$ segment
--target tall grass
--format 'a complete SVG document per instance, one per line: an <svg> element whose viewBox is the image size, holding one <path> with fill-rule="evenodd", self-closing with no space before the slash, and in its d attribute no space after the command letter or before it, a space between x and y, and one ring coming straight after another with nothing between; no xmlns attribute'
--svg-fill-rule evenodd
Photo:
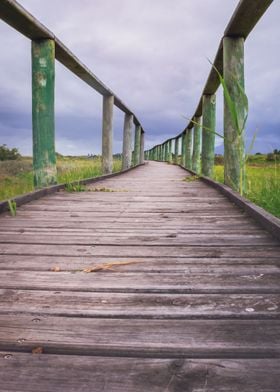
<svg viewBox="0 0 280 392"><path fill-rule="evenodd" d="M247 165L246 170L245 189L244 196L274 215L280 218L280 164L255 165ZM216 165L214 169L214 179L219 182L224 183L224 167L221 165Z"/></svg>
<svg viewBox="0 0 280 392"><path fill-rule="evenodd" d="M33 181L32 162L32 158L22 158L15 161L6 161L0 162L0 200L10 199L22 194L30 192L34 190ZM58 183L69 183L73 181L78 181L82 179L96 177L102 175L101 162L101 158L90 159L79 157L64 157L62 158L58 158L57 162L58 176ZM120 171L122 166L121 159L114 159L113 164L113 172Z"/></svg>

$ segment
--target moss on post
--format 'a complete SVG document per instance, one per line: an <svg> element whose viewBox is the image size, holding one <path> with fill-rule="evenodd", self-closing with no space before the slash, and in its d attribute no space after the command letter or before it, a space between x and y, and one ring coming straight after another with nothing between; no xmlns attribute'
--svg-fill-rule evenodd
<svg viewBox="0 0 280 392"><path fill-rule="evenodd" d="M216 98L215 94L211 95L203 95L203 119L202 142L202 175L209 177L213 177L214 162L215 148L215 135L214 133L216 125ZM213 132L207 130L203 127L213 130Z"/></svg>
<svg viewBox="0 0 280 392"><path fill-rule="evenodd" d="M47 39L37 40L32 42L32 111L33 133L33 159L34 181L34 187L39 188L55 184L57 180L56 158L55 151L55 131L54 108L55 71L55 44L53 40Z"/></svg>
<svg viewBox="0 0 280 392"><path fill-rule="evenodd" d="M244 137L244 132L245 110L244 106L243 93L239 86L244 90L244 38L235 38L225 37L223 40L223 76L232 101L233 100L236 111L239 126L238 128L235 123L225 98L224 101L224 179L225 183L237 191L243 192L244 184L245 160Z"/></svg>
<svg viewBox="0 0 280 392"><path fill-rule="evenodd" d="M201 147L201 117L195 117L194 120L196 124L194 124L193 139L193 147L192 166L192 170L198 174L199 174L201 169L200 157L201 151L200 153Z"/></svg>

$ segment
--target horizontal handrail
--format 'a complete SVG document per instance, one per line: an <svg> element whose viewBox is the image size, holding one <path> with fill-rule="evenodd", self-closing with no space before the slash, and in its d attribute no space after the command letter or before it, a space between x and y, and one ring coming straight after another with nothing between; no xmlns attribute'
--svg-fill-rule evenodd
<svg viewBox="0 0 280 392"><path fill-rule="evenodd" d="M46 39L52 39L55 43L55 58L73 73L103 96L114 96L114 105L127 114L132 114L134 118L134 125L141 125L134 113L122 102L120 98L101 81L56 37L51 31L40 22L15 0L1 0L0 5L0 15L1 19L25 36L31 40ZM143 127L142 130L144 132Z"/></svg>
<svg viewBox="0 0 280 392"><path fill-rule="evenodd" d="M242 37L246 39L257 23L261 18L273 1L274 0L240 0L240 1L227 26L224 32L224 34L221 40L212 66L198 104L193 116L191 118L193 121L195 117L200 117L202 114L202 103L203 95L210 95L215 94L220 85L220 83L216 69L223 75L223 37ZM163 143L167 143L175 138L181 137L186 130L193 128L193 123L191 120L183 130L183 131L174 137L165 140ZM161 143L153 147L161 146Z"/></svg>

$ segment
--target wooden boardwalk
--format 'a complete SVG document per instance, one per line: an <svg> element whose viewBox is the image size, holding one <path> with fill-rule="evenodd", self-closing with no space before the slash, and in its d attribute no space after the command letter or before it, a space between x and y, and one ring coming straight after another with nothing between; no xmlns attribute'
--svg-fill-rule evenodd
<svg viewBox="0 0 280 392"><path fill-rule="evenodd" d="M0 391L37 392L117 391L146 392L182 391L187 392L218 391L279 392L280 364L280 331L279 310L280 304L279 243L252 220L217 191L199 181L183 181L187 174L179 167L162 163L151 162L128 173L89 186L90 192L75 193L59 192L20 207L14 219L6 213L0 216L1 263L0 268ZM109 263L115 263L110 269L101 269Z"/></svg>

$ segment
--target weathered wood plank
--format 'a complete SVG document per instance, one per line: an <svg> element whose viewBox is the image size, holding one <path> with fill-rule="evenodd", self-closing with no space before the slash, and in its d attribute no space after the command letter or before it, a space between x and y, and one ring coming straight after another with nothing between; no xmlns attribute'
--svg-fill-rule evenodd
<svg viewBox="0 0 280 392"><path fill-rule="evenodd" d="M280 320L148 320L126 319L70 318L44 316L38 317L19 315L1 315L0 342L0 350L5 351L13 350L26 352L30 352L35 347L42 346L45 353L62 354L128 356L172 358L280 358Z"/></svg>
<svg viewBox="0 0 280 392"><path fill-rule="evenodd" d="M38 392L38 388L43 392L47 391L58 392L64 391L71 392L81 391L86 392L98 392L102 391L123 392L125 387L125 392L140 392L147 391L152 392L175 391L179 392L194 391L220 392L237 391L242 385L242 392L278 392L280 372L279 360L263 359L247 359L232 360L224 359L220 360L202 359L191 360L183 359L116 358L106 357L86 357L67 355L34 355L22 353L0 352L0 373L2 392Z"/></svg>
<svg viewBox="0 0 280 392"><path fill-rule="evenodd" d="M0 255L5 254L15 255L52 256L78 256L82 257L87 255L94 257L103 256L128 257L133 259L136 257L187 257L227 257L235 258L252 257L271 257L279 259L279 246L262 246L254 245L254 247L248 246L217 246L215 245L211 246L207 245L203 246L189 246L147 245L147 244L132 246L125 246L124 244L114 245L56 245L50 244L46 245L24 244L1 244L0 249Z"/></svg>
<svg viewBox="0 0 280 392"><path fill-rule="evenodd" d="M11 255L1 255L0 262L0 266L1 270L18 270L49 271L57 266L63 271L75 271L104 264L120 262L127 263L113 269L118 272L158 272L162 273L181 272L186 274L213 273L232 273L237 271L244 274L251 273L258 275L262 273L270 273L279 272L280 266L280 258L267 258L263 257L243 258L214 258L172 257L161 258L159 257L138 257L131 258L123 257L121 258L113 256L109 257L107 256L103 257L79 256L75 257L71 256L37 256L35 259L33 256Z"/></svg>
<svg viewBox="0 0 280 392"><path fill-rule="evenodd" d="M147 235L147 233L137 234L132 231L124 233L96 233L78 234L74 233L73 235L68 234L36 233L20 233L14 237L8 233L0 234L0 244L36 244L85 245L102 245L106 244L113 245L133 245L135 246L144 244L159 245L177 245L181 246L192 245L192 246L199 245L217 246L224 245L256 245L276 245L279 243L266 233L256 234L211 234L213 233L206 234L202 233L194 234L165 234L155 233Z"/></svg>
<svg viewBox="0 0 280 392"><path fill-rule="evenodd" d="M280 318L280 295L263 294L259 295L240 294L222 295L209 294L205 295L195 294L188 295L162 294L96 293L85 292L24 290L0 289L0 314L20 314L47 315L69 317L129 318L140 319L146 318L159 319L217 319L221 318L254 319Z"/></svg>
<svg viewBox="0 0 280 392"><path fill-rule="evenodd" d="M117 292L168 293L194 293L198 294L203 293L214 294L229 293L246 293L250 294L257 293L280 293L279 278L280 280L280 273L273 272L272 274L266 273L255 274L255 271L238 273L238 271L230 273L200 273L191 275L187 273L154 273L104 272L88 273L78 271L74 273L68 272L22 271L6 271L4 270L0 272L0 288L23 289L30 290L34 289L41 290L56 290L78 291Z"/></svg>

